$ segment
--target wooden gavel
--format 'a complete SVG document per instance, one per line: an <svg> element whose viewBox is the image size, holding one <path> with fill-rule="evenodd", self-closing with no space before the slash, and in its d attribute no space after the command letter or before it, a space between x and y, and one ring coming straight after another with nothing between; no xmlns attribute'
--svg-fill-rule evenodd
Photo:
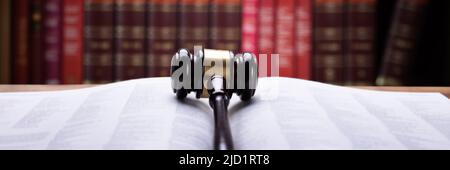
<svg viewBox="0 0 450 170"><path fill-rule="evenodd" d="M254 96L258 79L257 61L255 55L250 53L244 53L234 56L232 51L195 48L193 55L186 49L181 49L173 56L171 64L171 73L172 87L178 98L183 99L191 92L195 93L197 98L209 98L209 103L214 112L215 122L214 148L217 150L223 149L232 150L234 149L232 137L228 119L228 104L233 94L237 94L244 101L248 101Z"/></svg>

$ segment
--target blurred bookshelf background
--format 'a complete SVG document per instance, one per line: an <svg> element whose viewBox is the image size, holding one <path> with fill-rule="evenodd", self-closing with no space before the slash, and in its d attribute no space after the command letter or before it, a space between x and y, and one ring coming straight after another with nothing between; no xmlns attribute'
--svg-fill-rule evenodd
<svg viewBox="0 0 450 170"><path fill-rule="evenodd" d="M280 76L298 78L342 85L442 86L450 86L450 1L442 0L193 0L1 0L0 5L0 84L63 84L106 83L137 78L169 76L170 59L179 48L193 49L193 45L202 45L207 48L230 50L234 52L251 52L257 54L280 54Z"/></svg>

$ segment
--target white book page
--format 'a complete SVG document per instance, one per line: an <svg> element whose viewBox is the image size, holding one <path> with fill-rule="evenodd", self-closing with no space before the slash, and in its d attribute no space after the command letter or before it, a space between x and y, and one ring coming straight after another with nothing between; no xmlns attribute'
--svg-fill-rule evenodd
<svg viewBox="0 0 450 170"><path fill-rule="evenodd" d="M450 144L448 137L450 123L449 114L449 100L439 94L397 93L379 92L346 88L299 80L280 78L272 78L268 81L261 78L253 103L239 109L231 115L233 133L238 149L450 149ZM278 80L279 88L267 90L267 87L277 87L271 85ZM239 105L238 101L234 101L234 105ZM263 142L257 141L264 138Z"/></svg>
<svg viewBox="0 0 450 170"><path fill-rule="evenodd" d="M392 93L378 93L373 93L355 94L355 96L361 104L363 104L370 113L378 118L403 145L409 149L450 149L450 142L446 136L419 115L415 113L415 109L413 107L405 105L402 100L397 99L398 94ZM420 94L414 98L416 98L416 105L421 105L421 101L426 102L430 100L422 98L429 95L427 94ZM448 118L446 123L449 123Z"/></svg>
<svg viewBox="0 0 450 170"><path fill-rule="evenodd" d="M170 88L170 80L163 78L136 80L84 89L58 92L20 93L0 93L0 103L1 107L0 118L0 149L208 149L212 148L213 124L212 113L198 106L204 102L178 102Z"/></svg>
<svg viewBox="0 0 450 170"><path fill-rule="evenodd" d="M246 105L231 115L231 119L234 137L237 149L322 149L345 148L351 148L351 143L342 133L338 131L333 123L328 119L324 110L320 108L306 89L298 86L294 89L286 89L283 81L278 82L267 79L260 79L257 93L251 104ZM276 90L270 87L281 87Z"/></svg>
<svg viewBox="0 0 450 170"><path fill-rule="evenodd" d="M440 94L422 93L401 93L379 92L352 89L293 79L279 78L260 78L257 93L250 103L243 103L234 95L229 107L230 121L236 149L450 149L450 101ZM154 78L129 81L84 89L55 92L21 93L0 93L0 149L212 149L214 126L213 114L206 99L197 100L191 94L185 101L178 101L172 92L169 78Z"/></svg>
<svg viewBox="0 0 450 170"><path fill-rule="evenodd" d="M171 91L168 79L150 79L137 82L131 94L126 101L126 103L120 112L112 136L104 147L104 149L208 149L212 148L212 139L213 117L209 110L201 109L203 103L196 100L194 102L188 99L183 102L176 99L175 95Z"/></svg>
<svg viewBox="0 0 450 170"><path fill-rule="evenodd" d="M0 98L0 131L3 131L13 126L13 123L17 122L17 121L27 113L36 105L41 101L43 97L42 96L34 95L1 95Z"/></svg>
<svg viewBox="0 0 450 170"><path fill-rule="evenodd" d="M395 94L395 98L401 102L404 106L409 108L411 112L423 119L441 133L448 139L450 139L450 100L444 96L440 94L421 94L401 93Z"/></svg>
<svg viewBox="0 0 450 170"><path fill-rule="evenodd" d="M51 93L18 93L4 94L0 95L2 99L2 113L4 122L8 122L6 126L2 127L0 131L0 149L44 149L47 145L51 137L55 130L61 128L62 124L71 116L71 114L84 99L87 93L77 93L79 94L61 92L57 93L49 92Z"/></svg>

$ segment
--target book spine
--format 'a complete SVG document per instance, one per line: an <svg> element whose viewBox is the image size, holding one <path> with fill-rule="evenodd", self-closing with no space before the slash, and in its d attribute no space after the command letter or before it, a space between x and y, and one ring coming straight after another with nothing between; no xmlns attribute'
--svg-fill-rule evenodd
<svg viewBox="0 0 450 170"><path fill-rule="evenodd" d="M447 42L445 47L444 47L446 50L446 54L444 58L444 73L442 79L445 86L450 86L450 32L447 32ZM447 30L450 30L450 22L445 22L445 28L447 28ZM448 9L446 12L446 18L450 18L450 12ZM448 0L447 3L445 6L448 8L450 8L450 4Z"/></svg>
<svg viewBox="0 0 450 170"><path fill-rule="evenodd" d="M107 83L113 81L113 58L114 44L113 37L114 33L113 29L114 25L114 0L85 0L84 13L85 17L84 36L84 79L85 83Z"/></svg>
<svg viewBox="0 0 450 170"><path fill-rule="evenodd" d="M9 84L10 82L10 69L11 53L10 48L11 20L11 1L7 1L5 0L0 2L0 23L3 23L0 27L0 84Z"/></svg>
<svg viewBox="0 0 450 170"><path fill-rule="evenodd" d="M276 25L275 50L279 55L279 65L280 71L279 69L280 76L285 77L295 77L296 75L295 52L295 8L295 0L286 0L282 1L277 1L276 12Z"/></svg>
<svg viewBox="0 0 450 170"><path fill-rule="evenodd" d="M209 36L210 40L209 43L211 48L225 50L229 50L235 53L240 52L241 42L241 0L212 0L210 3L210 27Z"/></svg>
<svg viewBox="0 0 450 170"><path fill-rule="evenodd" d="M62 22L61 18L62 14L62 0L45 0L44 9L44 19L43 23L44 29L44 48L45 70L45 83L50 84L57 84L61 83L60 80L60 64L62 53Z"/></svg>
<svg viewBox="0 0 450 170"><path fill-rule="evenodd" d="M344 0L315 0L314 5L314 26L313 30L314 38L313 42L314 50L314 64L313 68L314 80L322 82L336 84L344 84L344 44L343 40L344 36Z"/></svg>
<svg viewBox="0 0 450 170"><path fill-rule="evenodd" d="M28 56L28 25L29 9L28 11L29 4L29 0L13 0L13 14L14 18L12 20L12 31L13 35L12 40L12 82L15 84L24 84L28 83L28 63L29 65Z"/></svg>
<svg viewBox="0 0 450 170"><path fill-rule="evenodd" d="M141 78L145 76L145 42L146 8L146 0L116 0L115 29L114 39L115 43L115 80L117 81Z"/></svg>
<svg viewBox="0 0 450 170"><path fill-rule="evenodd" d="M147 68L148 72L147 76L151 77L166 76L170 76L170 72L171 60L174 53L178 50L177 47L177 0L149 0L148 11L148 18L147 22L148 24L147 33L148 45Z"/></svg>
<svg viewBox="0 0 450 170"><path fill-rule="evenodd" d="M179 18L178 23L178 48L184 48L188 49L192 52L195 44L207 48L208 40L208 22L209 24L208 18L209 0L179 0L179 7L178 14Z"/></svg>
<svg viewBox="0 0 450 170"><path fill-rule="evenodd" d="M259 0L243 0L242 5L242 46L241 48L242 52L250 52L256 55L258 55L258 26L259 28L258 21L258 14Z"/></svg>
<svg viewBox="0 0 450 170"><path fill-rule="evenodd" d="M259 8L258 21L259 25L258 36L259 40L258 41L258 53L261 54L267 55L267 76L271 76L271 54L274 54L275 50L275 1L273 0L260 0ZM259 56L257 56L258 58L259 60Z"/></svg>
<svg viewBox="0 0 450 170"><path fill-rule="evenodd" d="M41 84L45 83L44 68L43 38L43 16L44 0L32 0L30 6L31 10L30 11L30 28L29 32L30 36L29 39L30 39L29 43L30 49L29 59L30 63L30 82L33 84Z"/></svg>
<svg viewBox="0 0 450 170"><path fill-rule="evenodd" d="M373 85L375 80L375 32L375 22L376 0L349 0L346 9L346 31L345 43L346 45L345 56L346 64L345 62L346 85Z"/></svg>
<svg viewBox="0 0 450 170"><path fill-rule="evenodd" d="M62 84L78 84L82 83L82 68L83 46L83 16L83 0L64 0L63 9L63 46L62 53L63 51L62 60Z"/></svg>
<svg viewBox="0 0 450 170"><path fill-rule="evenodd" d="M380 73L376 80L377 85L382 85L397 86L406 85L407 83L412 60L414 55L417 44L418 35L421 26L428 0L398 0L395 11L394 17L392 22L387 45L384 54Z"/></svg>
<svg viewBox="0 0 450 170"><path fill-rule="evenodd" d="M311 61L312 57L312 27L313 23L312 14L312 0L296 0L295 20L295 24L296 22L295 29L295 53L297 60L297 78L305 79L310 80L312 76L311 73L312 65Z"/></svg>

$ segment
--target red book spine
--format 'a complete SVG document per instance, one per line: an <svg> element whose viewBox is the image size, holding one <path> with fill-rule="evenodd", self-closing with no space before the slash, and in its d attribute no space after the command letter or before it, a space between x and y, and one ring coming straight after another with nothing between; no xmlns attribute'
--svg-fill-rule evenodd
<svg viewBox="0 0 450 170"><path fill-rule="evenodd" d="M147 75L151 77L164 76L170 76L171 59L177 50L177 0L149 0L148 9L148 16L147 20L148 26L148 35L147 33L148 45L147 68L148 72Z"/></svg>
<svg viewBox="0 0 450 170"><path fill-rule="evenodd" d="M30 63L30 78L32 84L41 84L45 83L45 77L44 73L45 65L44 67L43 38L43 16L44 0L31 0L30 29L30 42L29 40L30 45L29 49L30 49L29 59Z"/></svg>
<svg viewBox="0 0 450 170"><path fill-rule="evenodd" d="M44 49L45 65L46 71L45 69L46 84L60 84L60 61L62 54L62 23L61 19L62 13L62 0L46 0L44 6Z"/></svg>
<svg viewBox="0 0 450 170"><path fill-rule="evenodd" d="M295 53L297 57L297 77L300 78L310 80L312 75L311 74L312 65L311 61L312 55L312 26L313 22L312 15L312 0L297 0L295 18L296 16L296 31L295 35L296 35Z"/></svg>
<svg viewBox="0 0 450 170"><path fill-rule="evenodd" d="M210 40L209 43L211 48L225 50L229 50L235 53L240 52L241 42L241 0L212 0L210 3L210 25L209 36Z"/></svg>
<svg viewBox="0 0 450 170"><path fill-rule="evenodd" d="M145 39L146 5L146 0L116 0L115 31L115 67L116 79L117 81L141 78L145 77Z"/></svg>
<svg viewBox="0 0 450 170"><path fill-rule="evenodd" d="M259 25L258 36L259 40L258 41L258 53L261 54L267 55L267 76L271 75L270 69L271 71L271 59L270 54L274 54L275 48L275 42L274 44L275 38L275 1L273 0L260 0L259 7L258 21ZM260 64L260 68L262 67ZM260 59L259 62L261 62Z"/></svg>
<svg viewBox="0 0 450 170"><path fill-rule="evenodd" d="M113 81L113 61L114 43L113 39L114 17L114 0L85 0L84 13L85 17L84 36L84 79L85 83L107 83Z"/></svg>
<svg viewBox="0 0 450 170"><path fill-rule="evenodd" d="M276 53L278 53L280 58L279 59L280 76L285 77L296 77L296 62L295 55L295 36L294 38L295 32L295 0L284 0L282 1L277 1L276 14L276 28L275 49Z"/></svg>
<svg viewBox="0 0 450 170"><path fill-rule="evenodd" d="M242 44L241 51L244 52L250 52L258 56L258 10L259 0L243 0L242 5Z"/></svg>
<svg viewBox="0 0 450 170"><path fill-rule="evenodd" d="M380 74L376 81L377 85L382 85L399 86L407 84L408 76L410 72L411 63L416 49L419 30L422 24L424 13L429 1L427 0L398 0L396 6L395 12L392 23L386 48L384 54Z"/></svg>
<svg viewBox="0 0 450 170"><path fill-rule="evenodd" d="M322 82L336 84L344 84L344 41L343 43L344 35L344 0L315 0L314 9L315 20L314 25L314 67L314 80Z"/></svg>
<svg viewBox="0 0 450 170"><path fill-rule="evenodd" d="M375 16L376 0L348 0L346 13L347 17L346 34L346 53L345 57L346 63L345 70L346 68L346 85L364 85L366 86L374 84L375 65Z"/></svg>
<svg viewBox="0 0 450 170"><path fill-rule="evenodd" d="M29 1L27 0L13 0L13 14L14 18L12 20L13 26L12 33L13 31L12 44L12 75L12 79L13 83L18 84L27 84L29 80L28 77L28 35Z"/></svg>
<svg viewBox="0 0 450 170"><path fill-rule="evenodd" d="M63 9L63 40L62 73L62 82L65 84L78 84L82 83L82 68L83 46L83 10L83 0L64 0Z"/></svg>

